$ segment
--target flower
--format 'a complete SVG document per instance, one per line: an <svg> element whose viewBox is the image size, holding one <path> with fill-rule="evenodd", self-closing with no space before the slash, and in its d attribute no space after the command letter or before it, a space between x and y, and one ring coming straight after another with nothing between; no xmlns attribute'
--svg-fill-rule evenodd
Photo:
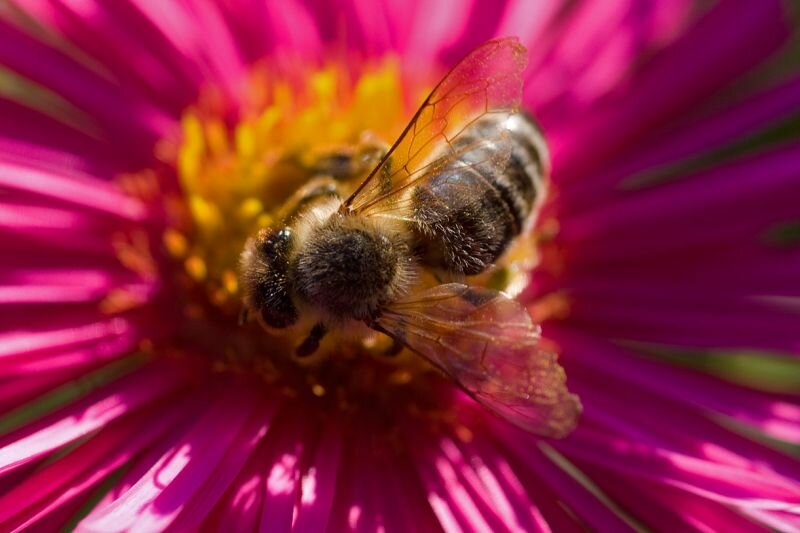
<svg viewBox="0 0 800 533"><path fill-rule="evenodd" d="M620 1L468 3L456 9L445 3L343 2L332 4L246 0L169 2L16 0L0 10L0 109L0 231L4 260L0 268L0 411L0 530L76 526L80 530L469 530L732 530L800 528L798 365L798 235L800 82L792 58L792 14L783 2ZM244 232L270 221L270 202L290 194L295 182L268 179L283 154L340 141L367 124L395 131L420 91L470 49L496 35L518 35L531 52L523 104L540 119L553 153L552 191L535 232L541 260L522 295L566 369L570 389L579 394L585 410L577 429L565 440L542 440L490 415L420 366L365 364L366 357L340 357L325 375L263 355L267 348L232 320L239 303L234 260ZM779 379L758 378L771 367Z"/></svg>

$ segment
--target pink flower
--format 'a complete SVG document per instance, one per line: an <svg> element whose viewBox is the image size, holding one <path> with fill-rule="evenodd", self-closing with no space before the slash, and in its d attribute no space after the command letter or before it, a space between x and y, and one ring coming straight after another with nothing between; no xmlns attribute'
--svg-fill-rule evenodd
<svg viewBox="0 0 800 533"><path fill-rule="evenodd" d="M153 530L293 531L348 530L544 531L653 529L719 531L800 529L800 433L799 368L800 224L800 81L791 51L792 18L783 1L602 0L530 2L414 2L182 1L14 0L0 11L0 207L0 530L52 530L68 524L82 531ZM231 229L257 223L285 181L269 182L271 149L307 148L382 121L391 131L423 88L474 47L497 35L518 35L530 52L523 104L541 121L553 155L552 189L536 230L540 261L522 295L567 372L569 388L580 396L585 412L573 434L562 440L539 439L492 416L429 371L343 357L313 372L267 355L261 340L235 324L238 291L230 262ZM339 115L341 97L360 112Z"/></svg>

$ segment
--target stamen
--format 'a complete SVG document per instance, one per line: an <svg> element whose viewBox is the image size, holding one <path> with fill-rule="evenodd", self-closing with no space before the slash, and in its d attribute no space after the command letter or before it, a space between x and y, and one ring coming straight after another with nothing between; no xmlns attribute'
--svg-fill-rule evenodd
<svg viewBox="0 0 800 533"><path fill-rule="evenodd" d="M149 239L146 233L141 230L137 230L130 233L119 232L112 237L112 245L119 260L125 267L135 272L148 279L154 278L157 274L157 266L150 249Z"/></svg>
<svg viewBox="0 0 800 533"><path fill-rule="evenodd" d="M201 282L205 280L207 275L207 270L205 262L203 259L197 256L191 256L184 263L186 271L194 281Z"/></svg>
<svg viewBox="0 0 800 533"><path fill-rule="evenodd" d="M173 258L178 259L184 258L188 250L189 244L186 236L181 233L177 230L173 228L168 228L163 235L163 239L164 245L168 252Z"/></svg>

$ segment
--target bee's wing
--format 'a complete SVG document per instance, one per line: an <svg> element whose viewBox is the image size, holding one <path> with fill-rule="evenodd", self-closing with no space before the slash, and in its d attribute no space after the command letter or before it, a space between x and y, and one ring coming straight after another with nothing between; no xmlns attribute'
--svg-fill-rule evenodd
<svg viewBox="0 0 800 533"><path fill-rule="evenodd" d="M487 42L473 51L456 65L439 83L425 100L399 138L377 166L344 203L342 209L367 216L401 211L395 204L407 201L403 192L431 175L450 160L470 148L456 142L463 131L486 115L514 113L519 110L522 85L521 75L527 62L526 51L516 38L502 38ZM503 167L511 149L494 150L491 165ZM507 134L500 126L483 132L483 143Z"/></svg>
<svg viewBox="0 0 800 533"><path fill-rule="evenodd" d="M556 355L539 347L539 328L533 324L527 311L520 303L496 291L453 283L433 287L390 306L376 322L376 329L383 330L432 363L452 379L478 402L519 427L540 435L554 437L565 436L575 425L582 406L578 398L567 390L565 372L556 359Z"/></svg>

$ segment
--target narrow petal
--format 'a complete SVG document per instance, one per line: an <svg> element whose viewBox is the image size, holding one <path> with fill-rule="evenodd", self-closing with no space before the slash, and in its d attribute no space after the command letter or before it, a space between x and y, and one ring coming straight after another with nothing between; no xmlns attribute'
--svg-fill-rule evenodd
<svg viewBox="0 0 800 533"><path fill-rule="evenodd" d="M258 399L252 413L212 474L206 479L201 487L193 494L189 491L184 490L183 494L191 498L184 506L178 518L170 525L170 529L174 531L194 530L199 527L209 513L237 476L244 466L246 462L250 460L255 449L267 434L278 406L277 402L272 399L265 401Z"/></svg>
<svg viewBox="0 0 800 533"><path fill-rule="evenodd" d="M180 421L180 417L190 415L192 405L184 401L175 401L165 405L153 406L109 424L99 433L73 452L35 472L14 488L0 497L0 526L5 530L24 528L37 522L44 517L84 494L89 490Z"/></svg>
<svg viewBox="0 0 800 533"><path fill-rule="evenodd" d="M218 398L169 451L158 461L131 487L109 504L97 506L80 524L79 531L104 531L124 529L135 531L161 530L173 523L189 500L209 478L218 466L237 435L241 431L253 409L253 396L250 392L227 387L217 392ZM208 434L215 435L214 439L207 439Z"/></svg>
<svg viewBox="0 0 800 533"><path fill-rule="evenodd" d="M0 160L0 185L12 190L23 191L37 196L68 203L74 206L97 210L134 220L142 220L146 214L146 210L142 203L127 195L106 181L75 173L42 171L37 169Z"/></svg>
<svg viewBox="0 0 800 533"><path fill-rule="evenodd" d="M658 125L703 101L747 72L776 50L789 33L782 3L778 0L765 2L756 12L734 2L722 2L713 8L678 40L661 54L657 54L636 77L636 91L623 91L600 111L589 116L579 124L570 125L569 134L561 135L552 128L553 163L555 168L560 168L560 179L567 181L591 174L601 164L609 160L637 138L655 130ZM740 32L731 32L730 28L743 18L749 20ZM585 146L592 146L592 150L587 152Z"/></svg>
<svg viewBox="0 0 800 533"><path fill-rule="evenodd" d="M572 511L588 523L595 527L611 531L630 531L634 529L629 522L614 509L609 506L609 500L600 500L581 483L565 471L542 452L528 434L523 433L503 422L492 421L495 433L513 455L515 463L530 471L531 474L543 480Z"/></svg>
<svg viewBox="0 0 800 533"><path fill-rule="evenodd" d="M549 334L560 342L568 359L575 357L580 359L567 364L585 366L589 373L627 382L652 395L659 395L677 403L726 415L753 426L773 437L800 444L800 400L795 397L788 397L755 391L675 366L658 362L597 340L590 341L577 331L565 331L549 328ZM757 452L753 450L748 450L747 456Z"/></svg>
<svg viewBox="0 0 800 533"><path fill-rule="evenodd" d="M113 384L91 394L85 398L50 415L41 420L20 429L0 439L0 474L13 470L100 428L117 418L177 388L181 382L182 375L168 366L154 364L137 371Z"/></svg>
<svg viewBox="0 0 800 533"><path fill-rule="evenodd" d="M337 477L339 473L343 441L342 433L335 422L328 424L321 436L313 456L301 479L301 496L295 521L293 525L293 531L300 533L310 533L326 530L331 516Z"/></svg>
<svg viewBox="0 0 800 533"><path fill-rule="evenodd" d="M165 133L175 121L142 101L133 94L119 87L63 53L42 43L30 35L26 34L7 21L0 19L0 30L4 37L0 45L0 62L8 68L58 94L99 122L100 126L122 142L131 143L131 148L145 157L157 137Z"/></svg>

